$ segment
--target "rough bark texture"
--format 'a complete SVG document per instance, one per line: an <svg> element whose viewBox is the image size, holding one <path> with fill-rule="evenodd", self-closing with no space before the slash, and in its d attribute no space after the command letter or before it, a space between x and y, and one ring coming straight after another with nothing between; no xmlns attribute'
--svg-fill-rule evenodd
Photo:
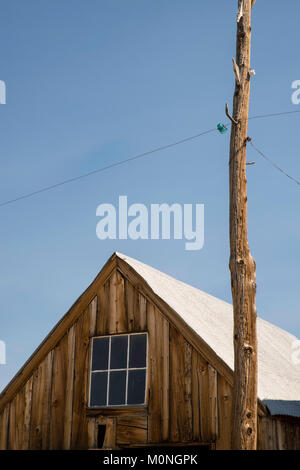
<svg viewBox="0 0 300 470"><path fill-rule="evenodd" d="M257 437L257 348L255 296L256 292L255 273L255 262L250 253L247 237L247 191L246 168L247 125L250 89L250 74L251 20L251 0L239 0L237 31L236 64L239 70L239 82L236 80L233 104L233 117L237 124L232 124L230 148L230 247L231 251L230 260L231 281L234 316L234 364L235 368L233 394L232 419L232 449L256 449Z"/></svg>

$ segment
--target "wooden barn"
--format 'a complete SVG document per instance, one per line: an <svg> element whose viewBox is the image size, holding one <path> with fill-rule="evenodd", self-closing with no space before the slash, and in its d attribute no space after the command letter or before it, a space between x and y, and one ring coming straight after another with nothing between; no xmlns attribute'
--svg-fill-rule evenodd
<svg viewBox="0 0 300 470"><path fill-rule="evenodd" d="M125 255L114 254L91 284L56 326L0 395L0 449L114 449L168 445L197 445L212 449L230 449L233 370L232 306ZM259 351L258 449L300 449L300 365L292 364L292 344L297 338L265 321L258 319Z"/></svg>

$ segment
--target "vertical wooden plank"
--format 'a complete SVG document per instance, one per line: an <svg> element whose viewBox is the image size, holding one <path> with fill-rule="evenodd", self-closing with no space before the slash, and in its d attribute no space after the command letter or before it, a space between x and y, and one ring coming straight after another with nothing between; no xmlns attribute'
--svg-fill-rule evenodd
<svg viewBox="0 0 300 470"><path fill-rule="evenodd" d="M210 411L209 388L208 363L202 359L200 355L198 356L199 366L199 377L200 399L200 418L201 440L204 442L210 442Z"/></svg>
<svg viewBox="0 0 300 470"><path fill-rule="evenodd" d="M53 378L51 404L52 403L51 409L50 430L50 449L61 450L64 446L64 417L66 402L67 372L68 364L67 365L68 353L68 338L66 334L54 349L53 366Z"/></svg>
<svg viewBox="0 0 300 470"><path fill-rule="evenodd" d="M279 420L280 421L281 429L280 434L281 434L280 438L282 447L282 450L288 450L287 435L287 429L286 422ZM296 438L297 440L297 434L295 433L293 433L293 438ZM296 431L296 429L293 430Z"/></svg>
<svg viewBox="0 0 300 470"><path fill-rule="evenodd" d="M210 419L210 440L215 441L218 437L218 417L217 394L217 373L215 369L210 365L208 365L208 375L209 387Z"/></svg>
<svg viewBox="0 0 300 470"><path fill-rule="evenodd" d="M45 365L44 360L39 366L33 373L33 385L32 408L31 424L30 435L30 449L35 450L42 449L42 444L40 423L41 419L42 412L41 403L39 403L41 397L43 369Z"/></svg>
<svg viewBox="0 0 300 470"><path fill-rule="evenodd" d="M27 450L29 449L30 441L30 428L31 424L32 404L32 397L33 381L33 377L32 375L25 385L25 397L24 418L24 424L22 449Z"/></svg>
<svg viewBox="0 0 300 470"><path fill-rule="evenodd" d="M271 443L270 425L270 418L268 417L269 418L265 418L265 422L266 436L266 445L265 450L271 450L271 446L270 441Z"/></svg>
<svg viewBox="0 0 300 470"><path fill-rule="evenodd" d="M296 430L295 441L294 450L300 450L300 424L297 424L296 426ZM287 449L287 446L286 447Z"/></svg>
<svg viewBox="0 0 300 470"><path fill-rule="evenodd" d="M8 449L11 450L17 450L17 431L16 426L17 428L16 411L16 397L11 401L10 406L9 420L8 431Z"/></svg>
<svg viewBox="0 0 300 470"><path fill-rule="evenodd" d="M283 427L281 422L278 418L276 421L277 435L277 450L285 450L285 445L283 437L282 428Z"/></svg>
<svg viewBox="0 0 300 470"><path fill-rule="evenodd" d="M218 397L219 419L219 438L217 441L216 446L217 450L230 450L231 444L231 423L232 401L232 388L225 379L222 375L218 374L218 384L217 391Z"/></svg>
<svg viewBox="0 0 300 470"><path fill-rule="evenodd" d="M297 432L299 429L299 427L297 425L293 424L291 424L291 430L292 436L291 441L292 445L291 449L294 450L298 450L300 444L299 439L299 433ZM286 432L285 430L286 428L283 422L282 423L282 433ZM284 449L285 450L287 450L287 446L285 444Z"/></svg>
<svg viewBox="0 0 300 470"><path fill-rule="evenodd" d="M110 278L109 302L109 307L108 328L108 333L111 334L116 333L118 332L117 311L117 274L114 270Z"/></svg>
<svg viewBox="0 0 300 470"><path fill-rule="evenodd" d="M258 415L258 435L257 446L257 450L265 450L266 448L266 422L265 424L266 418L264 417L262 417Z"/></svg>
<svg viewBox="0 0 300 470"><path fill-rule="evenodd" d="M292 437L291 441L292 445L292 450L297 450L297 449L300 443L299 442L299 435L297 431L298 431L298 427L294 424L292 424L291 427ZM285 427L283 422L282 425L282 435L285 431ZM283 450L287 450L287 448L285 445ZM298 443L298 446L297 445Z"/></svg>
<svg viewBox="0 0 300 470"><path fill-rule="evenodd" d="M166 442L169 438L169 378L170 374L169 365L169 323L165 318L162 321L163 332L162 336L163 344L163 385L162 394L163 392L162 401L162 440ZM147 309L147 303L146 306Z"/></svg>
<svg viewBox="0 0 300 470"><path fill-rule="evenodd" d="M185 399L185 379L184 375L185 371L185 342L183 336L170 324L170 442L183 442L185 435L185 410L186 406Z"/></svg>
<svg viewBox="0 0 300 470"><path fill-rule="evenodd" d="M193 438L196 442L201 440L200 417L200 365L198 360L199 356L198 352L193 348L192 353L192 397L193 419Z"/></svg>
<svg viewBox="0 0 300 470"><path fill-rule="evenodd" d="M101 288L98 294L97 319L97 328L96 335L100 336L109 333L109 325L108 321L110 314L110 304L109 300L110 288L110 280L109 278Z"/></svg>
<svg viewBox="0 0 300 470"><path fill-rule="evenodd" d="M273 450L273 429L272 418L270 417L268 417L267 421L266 419L267 429L267 450Z"/></svg>
<svg viewBox="0 0 300 470"><path fill-rule="evenodd" d="M76 324L75 360L74 367L75 372L74 379L73 402L72 423L71 446L72 449L86 449L88 445L87 438L87 425L86 408L87 404L86 399L86 391L88 375L88 372L86 367L89 344L89 332L90 324L89 311L87 308L78 320Z"/></svg>
<svg viewBox="0 0 300 470"><path fill-rule="evenodd" d="M128 280L129 279L125 279L125 303L127 322L127 326L128 332L130 332L134 331L135 325L135 290L131 284Z"/></svg>
<svg viewBox="0 0 300 470"><path fill-rule="evenodd" d="M96 335L97 327L97 308L98 298L96 295L93 300L90 302L89 307L90 322L89 335L90 338L95 336Z"/></svg>
<svg viewBox="0 0 300 470"><path fill-rule="evenodd" d="M8 404L7 404L4 409L0 417L0 425L1 423L0 432L0 450L7 450L8 433L9 413L9 409L10 405Z"/></svg>
<svg viewBox="0 0 300 470"><path fill-rule="evenodd" d="M43 400L43 413L42 418L43 422L42 427L42 439L43 449L49 449L50 422L51 397L52 383L52 379L53 359L54 349L47 354L46 360L46 374L44 391Z"/></svg>
<svg viewBox="0 0 300 470"><path fill-rule="evenodd" d="M116 418L114 417L107 417L106 420L106 428L105 437L103 445L103 449L112 449L112 450L116 448Z"/></svg>
<svg viewBox="0 0 300 470"><path fill-rule="evenodd" d="M93 449L97 448L97 434L96 429L97 431L96 419L94 418L88 418L87 430L88 436L88 449Z"/></svg>
<svg viewBox="0 0 300 470"><path fill-rule="evenodd" d="M68 363L67 371L66 394L66 398L64 420L64 450L69 450L71 447L71 441L72 419L73 399L74 377L75 346L76 334L75 325L73 325L68 332L68 340L67 365Z"/></svg>
<svg viewBox="0 0 300 470"><path fill-rule="evenodd" d="M212 408L210 398L210 385L208 364L200 355L197 351L194 350L192 360L193 367L192 376L192 382L193 396L192 400L193 406L193 427L194 425L193 433L194 439L200 440L203 442L210 442L214 439L211 434L211 410ZM214 408L218 407L215 401ZM212 381L212 386L214 385L214 381Z"/></svg>
<svg viewBox="0 0 300 470"><path fill-rule="evenodd" d="M148 364L149 368L148 375L148 397L149 421L148 436L149 442L161 442L162 438L162 428L161 424L162 420L162 389L163 385L162 378L162 357L163 353L162 346L162 318L151 303L147 303L148 334L148 339L149 343L148 352Z"/></svg>
<svg viewBox="0 0 300 470"><path fill-rule="evenodd" d="M116 301L116 322L115 329L117 333L123 333L128 332L127 325L128 325L127 312L125 306L125 281L123 277L119 271L116 271L116 295L115 293Z"/></svg>
<svg viewBox="0 0 300 470"><path fill-rule="evenodd" d="M296 441L296 432L295 425L292 423L286 422L282 422L281 424L288 436L288 445L290 450L296 450L295 439ZM280 422L280 418L276 421Z"/></svg>
<svg viewBox="0 0 300 470"><path fill-rule="evenodd" d="M25 387L23 386L19 392L17 394L15 398L15 424L16 428L14 445L13 448L17 450L22 450L23 444L24 431L24 427L25 399Z"/></svg>
<svg viewBox="0 0 300 470"><path fill-rule="evenodd" d="M125 303L127 322L127 331L145 331L147 327L147 301L145 297L141 294L137 288L135 288L126 278L125 283Z"/></svg>
<svg viewBox="0 0 300 470"><path fill-rule="evenodd" d="M137 320L137 325L136 329L140 331L146 330L147 324L147 301L143 295L138 292L137 291L138 301L138 311L136 312L138 321Z"/></svg>
<svg viewBox="0 0 300 470"><path fill-rule="evenodd" d="M296 424L296 428L295 441L294 450L300 450L300 424L298 424L297 426ZM287 446L286 447L287 449Z"/></svg>
<svg viewBox="0 0 300 470"><path fill-rule="evenodd" d="M95 336L97 331L97 306L98 300L97 295L90 303L88 308L89 312L89 338L90 338L88 346L88 350L85 367L87 375L86 377L85 402L88 406L89 402L90 382L90 369L92 349L92 342L91 338Z"/></svg>
<svg viewBox="0 0 300 470"><path fill-rule="evenodd" d="M134 286L134 331L141 331L141 324L140 311L139 296L140 294L138 288Z"/></svg>
<svg viewBox="0 0 300 470"><path fill-rule="evenodd" d="M184 441L191 441L193 438L193 421L192 398L192 372L191 374L192 366L192 347L186 340L184 343L184 394L185 412L184 433L183 437Z"/></svg>
<svg viewBox="0 0 300 470"><path fill-rule="evenodd" d="M274 436L275 450L279 450L279 446L278 431L277 423L278 419L276 418L274 418L273 421L273 430Z"/></svg>
<svg viewBox="0 0 300 470"><path fill-rule="evenodd" d="M41 363L34 373L33 380L33 391L32 414L30 436L30 448L34 450L43 450L48 448L49 444L50 402L53 354L53 350L52 349Z"/></svg>

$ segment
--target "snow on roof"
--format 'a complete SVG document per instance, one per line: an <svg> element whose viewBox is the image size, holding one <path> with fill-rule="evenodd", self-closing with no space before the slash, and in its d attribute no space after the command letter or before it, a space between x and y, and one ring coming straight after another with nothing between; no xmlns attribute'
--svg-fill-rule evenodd
<svg viewBox="0 0 300 470"><path fill-rule="evenodd" d="M115 254L133 268L147 283L157 296L166 302L215 352L232 370L234 365L233 344L233 318L232 305L173 278L141 262L122 254ZM297 338L284 330L258 317L258 397L265 402L272 414L280 414L300 417L300 364L294 364L292 360L293 343Z"/></svg>

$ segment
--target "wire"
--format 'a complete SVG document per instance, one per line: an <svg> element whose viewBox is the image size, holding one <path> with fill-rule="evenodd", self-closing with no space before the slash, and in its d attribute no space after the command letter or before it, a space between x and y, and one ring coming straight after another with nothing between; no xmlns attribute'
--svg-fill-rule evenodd
<svg viewBox="0 0 300 470"><path fill-rule="evenodd" d="M90 176L124 164L144 157L152 154L184 143L198 138L209 133L216 132L218 128L213 128L200 133L166 145L151 150L126 159L111 164L101 168L96 169L86 173L60 182L23 195L0 203L0 207L8 205L18 201L32 197L39 194L73 182L86 178ZM246 120L250 120L280 116L298 113L300 113L300 109L296 111L292 111L259 115L253 116L246 119ZM274 166L285 174L276 164L272 163ZM227 126L232 123L228 123L224 125ZM292 179L294 179L288 175L285 175ZM297 184L300 183L296 180ZM268 158L264 156L264 158Z"/></svg>
<svg viewBox="0 0 300 470"><path fill-rule="evenodd" d="M249 121L251 120L268 118L294 114L300 113L300 110L294 110L296 111L292 111L275 113L266 114L256 115L246 118L245 121ZM227 126L232 124L231 122L227 122L225 125Z"/></svg>
<svg viewBox="0 0 300 470"><path fill-rule="evenodd" d="M254 150L259 154L275 168L282 173L287 177L293 181L298 185L300 185L300 181L299 181L293 177L288 174L274 162L269 158L260 150L250 141L250 143Z"/></svg>
<svg viewBox="0 0 300 470"><path fill-rule="evenodd" d="M248 120L258 119L265 118L280 116L293 114L300 113L300 110L294 110L296 111L291 111L285 112L275 113L260 115L253 116L248 118Z"/></svg>
<svg viewBox="0 0 300 470"><path fill-rule="evenodd" d="M36 195L53 189L82 179L92 175L98 173L108 170L108 169L122 165L131 161L139 159L152 154L184 143L198 138L209 133L217 131L217 127L209 130L202 132L193 136L188 137L176 142L165 145L137 155L108 165L104 167L99 168L78 176L71 178L49 186L40 189L30 193L25 194L16 198L0 203L0 207L16 202L23 199L29 198Z"/></svg>

